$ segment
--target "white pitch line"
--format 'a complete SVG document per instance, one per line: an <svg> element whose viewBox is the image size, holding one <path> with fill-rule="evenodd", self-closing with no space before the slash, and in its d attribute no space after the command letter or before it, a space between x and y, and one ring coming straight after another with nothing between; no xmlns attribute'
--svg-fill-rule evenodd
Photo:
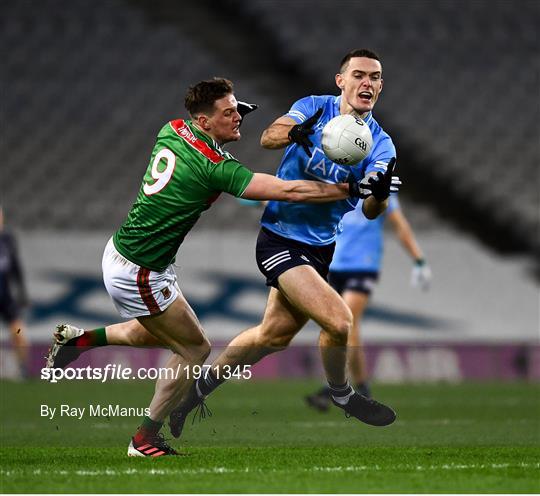
<svg viewBox="0 0 540 496"><path fill-rule="evenodd" d="M431 419L409 420L404 420L398 419L397 425L410 425L414 424L431 425L435 426L440 425L467 425L476 423L476 421L469 419L458 419L443 418L439 419ZM295 421L290 423L293 427L308 428L337 427L350 428L348 423L341 421Z"/></svg>
<svg viewBox="0 0 540 496"><path fill-rule="evenodd" d="M165 475L169 476L178 475L227 474L254 473L291 473L298 472L307 473L326 472L349 473L371 471L383 471L389 469L378 465L362 465L360 466L337 466L331 467L318 466L307 468L293 469L252 469L248 467L243 469L238 469L222 467L191 469L170 469L166 468L160 469L156 468L146 469L131 468L120 470L111 469L99 470L44 470L40 469L28 470L21 469L11 470L0 469L0 474L7 477L14 476L34 475L89 476L157 475ZM409 465L401 464L393 466L392 470L407 470L422 471L488 469L533 468L540 468L540 463L527 463L523 462L518 464L506 463L480 464L454 464L432 465Z"/></svg>

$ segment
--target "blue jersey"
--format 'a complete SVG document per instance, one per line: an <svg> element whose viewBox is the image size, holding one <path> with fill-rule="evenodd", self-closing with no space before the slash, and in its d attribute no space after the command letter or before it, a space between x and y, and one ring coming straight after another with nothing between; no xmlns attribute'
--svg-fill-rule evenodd
<svg viewBox="0 0 540 496"><path fill-rule="evenodd" d="M335 250L330 270L337 272L379 272L383 253L383 225L387 214L399 208L399 203L396 195L390 195L387 211L372 220L368 220L364 215L361 208L361 201L354 210L344 215L342 222L342 231L337 237Z"/></svg>
<svg viewBox="0 0 540 496"><path fill-rule="evenodd" d="M369 155L358 164L352 167L338 165L330 160L324 155L321 144L322 130L328 121L340 114L340 96L325 95L305 97L295 102L286 115L300 124L322 107L323 113L314 127L314 134L309 136L314 146L310 148L312 156L308 157L302 147L294 143L287 147L276 175L285 180L316 180L328 183L347 182L349 174L353 174L357 180L361 180L368 172L385 171L388 161L397 155L392 141L370 113L364 120L369 126L373 139L373 145ZM345 213L354 209L359 200L350 198L345 200L317 204L270 201L265 209L261 222L262 226L281 236L312 245L326 245L334 242L339 231L340 221Z"/></svg>

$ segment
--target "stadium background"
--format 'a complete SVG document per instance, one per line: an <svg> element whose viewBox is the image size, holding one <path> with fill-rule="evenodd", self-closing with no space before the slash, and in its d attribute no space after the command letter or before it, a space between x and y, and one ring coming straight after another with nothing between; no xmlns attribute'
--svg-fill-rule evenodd
<svg viewBox="0 0 540 496"><path fill-rule="evenodd" d="M363 326L375 396L397 408L399 420L389 429L373 429L343 418L337 410L324 416L306 409L301 396L317 387L320 376L316 326L310 325L299 334L290 350L267 358L258 367L254 377L270 379L223 387L209 401L216 414L201 424L190 425L180 443L190 456L138 464L123 455L137 419L111 418L50 420L39 416L40 403L88 405L89 401L146 407L153 382L63 383L0 381L0 491L5 492L350 492L538 492L540 342L539 337L539 78L540 60L537 39L540 9L536 0L376 0L235 0L194 2L165 0L0 0L1 85L0 192L8 226L17 233L31 301L26 316L32 355L32 372L37 376L55 324L66 321L88 328L118 321L101 279L101 254L106 241L122 221L136 195L157 132L165 121L184 115L183 96L189 83L219 74L235 81L237 97L261 107L244 122L242 141L227 148L253 170L273 173L282 154L258 146L260 132L302 95L335 92L333 79L338 59L352 47L371 47L383 57L385 88L374 114L397 144L403 189L400 198L434 273L433 288L424 294L408 287L411 263L390 233L386 238L384 269ZM187 238L177 258L179 282L214 343L223 343L261 317L267 292L253 258L260 209L243 206L223 194ZM161 364L167 352L109 347L85 355L77 365L115 363L135 367ZM2 321L0 368L1 378L16 378L17 369Z"/></svg>
<svg viewBox="0 0 540 496"><path fill-rule="evenodd" d="M400 197L434 272L433 289L425 295L408 288L409 260L388 234L383 276L367 315L364 335L373 352L369 364L386 380L460 378L468 375L466 360L476 362L480 355L466 353L475 344L487 368L474 374L487 377L538 377L538 215L539 114L538 103L539 63L536 29L540 16L537 2L477 1L398 2L352 2L256 0L252 1L192 2L117 0L5 0L1 1L2 75L2 200L8 224L18 233L32 304L27 315L29 337L36 346L47 342L54 323L67 321L90 327L118 320L101 283L100 262L103 245L124 218L135 196L157 131L165 121L184 115L183 96L187 85L218 74L234 80L239 98L261 105L242 127L243 139L228 149L252 169L272 173L279 163L280 153L262 150L257 143L262 129L301 95L335 92L333 77L338 59L351 47L368 46L380 53L384 64L385 88L374 114L398 144L400 175L405 183ZM264 308L266 290L254 262L253 248L261 209L242 206L224 194L187 238L177 260L180 283L214 342L224 342L241 329L257 321ZM410 355L397 348L385 355L381 367L372 361L379 345L410 344ZM317 329L311 325L297 337L296 344L315 345ZM8 353L3 361L3 375L11 375L14 365Z"/></svg>

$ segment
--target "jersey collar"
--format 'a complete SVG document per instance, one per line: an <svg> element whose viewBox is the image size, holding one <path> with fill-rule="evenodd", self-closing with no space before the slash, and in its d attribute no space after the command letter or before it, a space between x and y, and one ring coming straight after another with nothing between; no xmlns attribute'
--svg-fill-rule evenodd
<svg viewBox="0 0 540 496"><path fill-rule="evenodd" d="M204 140L208 144L209 144L213 147L219 152L223 155L229 154L225 151L224 151L221 145L210 136L202 131L196 126L194 125L192 120L184 120L189 126L193 133L197 135L200 139Z"/></svg>
<svg viewBox="0 0 540 496"><path fill-rule="evenodd" d="M214 140L208 135L202 131L196 126L194 124L192 120L184 120L184 122L188 125L191 130L196 136L204 141L208 144L215 146L216 144Z"/></svg>

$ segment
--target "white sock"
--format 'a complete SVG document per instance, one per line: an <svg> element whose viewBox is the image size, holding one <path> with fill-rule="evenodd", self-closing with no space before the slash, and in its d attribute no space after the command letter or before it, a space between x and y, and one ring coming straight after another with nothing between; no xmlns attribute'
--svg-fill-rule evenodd
<svg viewBox="0 0 540 496"><path fill-rule="evenodd" d="M336 386L329 384L330 390L331 395L335 402L341 405L344 405L348 403L350 397L355 394L354 390L350 385L348 381L342 386Z"/></svg>
<svg viewBox="0 0 540 496"><path fill-rule="evenodd" d="M343 405L347 404L349 401L350 397L354 395L355 393L353 389L350 393L345 396L333 396L332 394L332 397L338 404Z"/></svg>

